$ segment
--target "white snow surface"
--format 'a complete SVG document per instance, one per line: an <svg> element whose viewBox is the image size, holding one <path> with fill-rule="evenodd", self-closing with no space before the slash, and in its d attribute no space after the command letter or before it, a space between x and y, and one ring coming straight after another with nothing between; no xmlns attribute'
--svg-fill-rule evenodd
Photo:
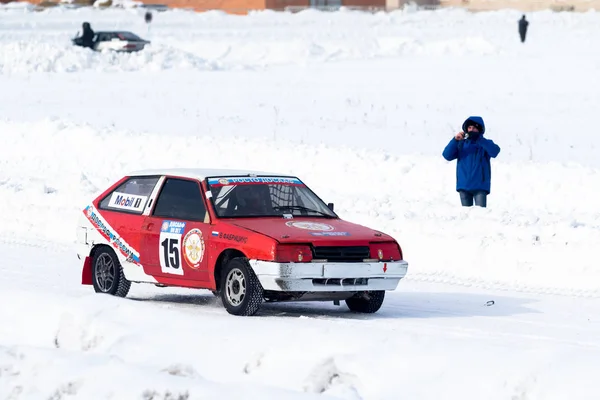
<svg viewBox="0 0 600 400"><path fill-rule="evenodd" d="M157 13L148 31L141 9L68 9L62 6L37 13L19 3L0 6L0 372L1 399L326 399L597 399L600 395L600 263L596 260L600 236L600 158L596 125L600 98L600 54L594 48L600 37L600 14L532 12L527 43L519 43L516 23L521 14L513 10L470 14L462 10L379 13L305 11L297 14L258 12L245 16L177 10ZM75 221L88 201L130 170L159 167L235 168L279 171L298 175L345 219L383 230L398 239L410 268L407 276L375 315L357 315L327 302L267 304L255 318L232 317L209 291L135 285L126 299L98 295L80 283L82 264L73 251ZM462 208L455 187L455 162L445 162L440 153L468 115L481 115L486 123L486 135L502 148L493 162L492 191L486 208ZM95 29L125 29L151 40L153 45L137 55L96 53L69 45L84 20Z"/></svg>

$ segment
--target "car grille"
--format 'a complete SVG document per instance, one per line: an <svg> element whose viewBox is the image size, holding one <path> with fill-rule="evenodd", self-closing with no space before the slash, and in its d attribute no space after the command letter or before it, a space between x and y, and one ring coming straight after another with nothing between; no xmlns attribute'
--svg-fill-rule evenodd
<svg viewBox="0 0 600 400"><path fill-rule="evenodd" d="M368 246L317 246L313 248L313 259L325 259L332 262L360 262L366 259L370 258L370 251Z"/></svg>
<svg viewBox="0 0 600 400"><path fill-rule="evenodd" d="M330 286L334 287L355 286L368 286L369 282L369 278L316 278L312 279L313 285L318 286Z"/></svg>

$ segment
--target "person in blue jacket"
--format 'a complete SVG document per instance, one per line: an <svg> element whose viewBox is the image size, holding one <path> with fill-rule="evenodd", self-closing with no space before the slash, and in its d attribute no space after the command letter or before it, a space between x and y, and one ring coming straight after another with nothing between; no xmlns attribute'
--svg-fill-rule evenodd
<svg viewBox="0 0 600 400"><path fill-rule="evenodd" d="M457 160L456 178L457 176L456 189L459 193L462 206L473 206L474 201L476 206L487 207L487 197L490 193L491 181L491 166L490 159L496 157L500 151L500 147L491 140L484 137L485 127L483 119L479 116L469 116L462 125L462 131L455 135L445 148L442 155L448 161Z"/></svg>

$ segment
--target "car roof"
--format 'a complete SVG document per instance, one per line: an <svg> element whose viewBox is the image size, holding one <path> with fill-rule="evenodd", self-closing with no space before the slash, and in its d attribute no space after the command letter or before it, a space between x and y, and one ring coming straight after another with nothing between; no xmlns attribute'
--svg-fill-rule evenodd
<svg viewBox="0 0 600 400"><path fill-rule="evenodd" d="M106 33L120 33L124 34L125 33L134 34L134 33L130 31L116 30L103 30L101 31L94 31L95 34Z"/></svg>
<svg viewBox="0 0 600 400"><path fill-rule="evenodd" d="M156 169L146 169L134 171L127 174L127 176L171 175L193 179L197 179L201 181L208 177L224 177L247 176L254 175L286 177L295 177L294 175L282 174L276 172L256 171L251 170L229 169L192 168L160 168Z"/></svg>

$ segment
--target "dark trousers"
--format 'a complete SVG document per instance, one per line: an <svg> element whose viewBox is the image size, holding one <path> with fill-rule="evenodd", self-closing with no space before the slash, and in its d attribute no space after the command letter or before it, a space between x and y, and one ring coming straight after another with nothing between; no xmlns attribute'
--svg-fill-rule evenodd
<svg viewBox="0 0 600 400"><path fill-rule="evenodd" d="M462 206L468 207L473 206L474 201L476 206L486 207L487 203L487 192L483 191L468 191L460 190L459 193Z"/></svg>

